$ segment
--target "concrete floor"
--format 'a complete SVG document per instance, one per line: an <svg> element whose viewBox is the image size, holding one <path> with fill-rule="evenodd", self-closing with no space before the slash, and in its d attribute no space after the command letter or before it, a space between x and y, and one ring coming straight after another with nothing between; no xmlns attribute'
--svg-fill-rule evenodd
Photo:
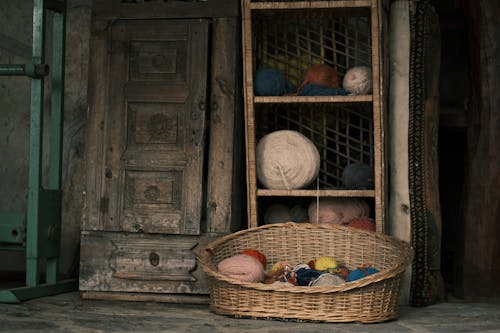
<svg viewBox="0 0 500 333"><path fill-rule="evenodd" d="M308 323L286 322L273 320L239 319L218 315L210 312L208 305L183 305L163 303L90 300L82 299L77 292L30 300L20 304L0 304L0 332L24 333L45 332L57 333L68 332L88 333L117 332L151 333L170 332L223 333L221 332L280 333L300 332L309 333L329 332L342 333L384 333L388 332L409 333L419 332L436 333L477 332L500 333L500 303L481 303L449 302L421 308L402 306L398 320L376 324L343 323L339 324L323 323Z"/></svg>

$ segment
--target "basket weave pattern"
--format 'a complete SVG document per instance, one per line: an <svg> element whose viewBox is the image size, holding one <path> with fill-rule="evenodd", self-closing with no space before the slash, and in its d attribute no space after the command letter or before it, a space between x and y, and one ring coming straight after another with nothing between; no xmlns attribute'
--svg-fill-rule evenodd
<svg viewBox="0 0 500 333"><path fill-rule="evenodd" d="M221 238L209 244L207 249L199 254L198 262L209 278L211 302L211 308L215 313L239 317L249 317L332 322L379 322L397 318L400 281L405 268L413 259L413 252L408 244L385 235L334 225L314 225L306 223L290 223L263 226L245 230ZM345 264L350 270L368 263L381 271L362 279L335 286L293 287L243 282L227 277L217 272L217 263L248 248L257 249L266 255L269 266L278 261L285 261L291 263L301 263L323 256L333 256L338 263Z"/></svg>

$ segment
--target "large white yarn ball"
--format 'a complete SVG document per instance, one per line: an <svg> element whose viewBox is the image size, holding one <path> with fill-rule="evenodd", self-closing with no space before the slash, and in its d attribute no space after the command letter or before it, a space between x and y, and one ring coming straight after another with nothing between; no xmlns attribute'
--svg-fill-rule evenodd
<svg viewBox="0 0 500 333"><path fill-rule="evenodd" d="M343 88L349 92L355 95L360 95L367 94L371 93L372 89L372 78L371 69L366 66L357 66L349 69L345 74L343 80Z"/></svg>
<svg viewBox="0 0 500 333"><path fill-rule="evenodd" d="M303 188L311 183L318 175L320 167L320 156L317 148L311 141L299 132L290 130L280 130L268 134L259 141L256 148L256 164L257 178L266 188L273 189L290 190Z"/></svg>
<svg viewBox="0 0 500 333"><path fill-rule="evenodd" d="M348 197L331 197L327 198L320 198L318 207L315 199L310 205L308 211L311 224L312 223L326 224L330 223L343 225L349 223L352 219L367 216L369 216L369 206L363 199Z"/></svg>

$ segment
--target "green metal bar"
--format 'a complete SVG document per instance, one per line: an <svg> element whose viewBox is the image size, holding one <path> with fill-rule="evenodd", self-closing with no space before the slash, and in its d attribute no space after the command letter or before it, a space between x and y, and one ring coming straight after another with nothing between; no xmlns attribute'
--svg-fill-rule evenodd
<svg viewBox="0 0 500 333"><path fill-rule="evenodd" d="M41 174L42 162L43 102L44 90L44 78L33 78L31 88L30 130L29 172L28 193L27 222L26 274L26 285L29 287L37 286L39 273L38 264L39 231L38 218L40 207ZM44 60L45 32L45 13L43 0L33 0L33 36L32 59L33 64L42 64Z"/></svg>
<svg viewBox="0 0 500 333"><path fill-rule="evenodd" d="M64 61L65 57L65 12L61 13L55 13L53 19L53 42L51 84L51 127L49 172L48 189L60 190L61 186L62 152L63 121L64 99L64 69L65 65Z"/></svg>
<svg viewBox="0 0 500 333"><path fill-rule="evenodd" d="M0 76L27 76L33 78L40 78L49 74L49 66L45 64L12 64L10 65L0 65Z"/></svg>
<svg viewBox="0 0 500 333"><path fill-rule="evenodd" d="M66 292L75 291L78 287L78 283L76 279L70 279L66 280L62 280L55 284L42 284L35 287L23 287L0 291L0 303L19 303L23 301L35 298L48 296Z"/></svg>
<svg viewBox="0 0 500 333"><path fill-rule="evenodd" d="M53 47L52 58L51 113L51 126L49 171L48 188L52 190L57 190L60 194L61 186L62 162L62 148L63 128L64 106L64 94L65 40L65 11L64 7L62 12L54 14L53 21ZM57 283L57 279L59 264L58 251L56 251L56 257L47 258L46 267L46 283ZM61 215L57 213L57 219L51 222L51 226L56 234L53 240L57 245L58 250L60 246ZM61 206L62 205L57 205L60 212ZM59 204L61 199L59 194Z"/></svg>
<svg viewBox="0 0 500 333"><path fill-rule="evenodd" d="M11 65L0 65L0 75L4 76L11 75L20 75L18 76L26 75L25 72L25 65L17 65L13 64Z"/></svg>

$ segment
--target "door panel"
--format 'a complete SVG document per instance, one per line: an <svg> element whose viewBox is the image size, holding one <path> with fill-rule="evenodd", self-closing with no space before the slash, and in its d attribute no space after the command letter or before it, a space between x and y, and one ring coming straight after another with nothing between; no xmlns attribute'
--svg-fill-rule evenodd
<svg viewBox="0 0 500 333"><path fill-rule="evenodd" d="M105 152L105 173L103 191L104 206L101 210L104 230L153 233L196 235L200 233L200 226L202 198L202 171L205 128L205 113L208 43L208 20L152 20L148 21L121 21L113 26L110 36L110 62L109 109L105 124L107 130Z"/></svg>

